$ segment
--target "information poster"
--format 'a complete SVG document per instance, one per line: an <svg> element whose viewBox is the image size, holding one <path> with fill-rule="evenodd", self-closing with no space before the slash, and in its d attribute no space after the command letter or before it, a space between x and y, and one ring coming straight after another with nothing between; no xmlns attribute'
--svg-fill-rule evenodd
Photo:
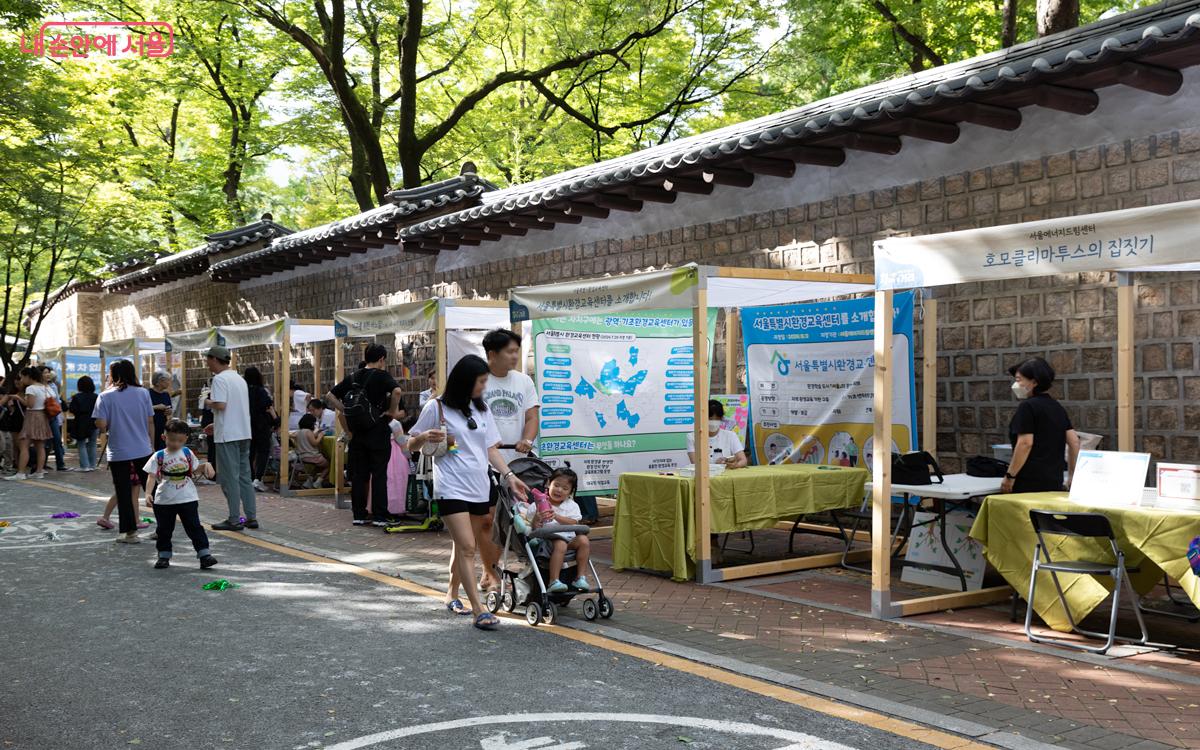
<svg viewBox="0 0 1200 750"><path fill-rule="evenodd" d="M1078 457L1069 495L1070 502L1092 505L1135 506L1142 502L1151 454L1145 453L1081 450Z"/></svg>
<svg viewBox="0 0 1200 750"><path fill-rule="evenodd" d="M533 323L536 377L542 404L538 455L555 467L568 462L580 476L579 491L584 494L614 491L623 472L665 470L687 465L686 434L694 429L694 367L691 310L670 310L653 312L537 319ZM708 317L709 342L715 332L717 311L711 310Z"/></svg>
<svg viewBox="0 0 1200 750"><path fill-rule="evenodd" d="M64 383L66 388L65 394L68 401L78 390L78 381L85 376L92 378L97 392L103 391L102 363L100 352L96 350L79 350L67 349L65 353L66 374ZM57 360L53 361L57 366Z"/></svg>
<svg viewBox="0 0 1200 750"><path fill-rule="evenodd" d="M874 299L866 298L834 302L742 309L742 324L749 395L752 440L747 442L756 463L803 463L848 466L869 466L873 450L874 345ZM894 295L894 346L892 410L893 424L893 453L913 450L916 443L913 359L913 292Z"/></svg>

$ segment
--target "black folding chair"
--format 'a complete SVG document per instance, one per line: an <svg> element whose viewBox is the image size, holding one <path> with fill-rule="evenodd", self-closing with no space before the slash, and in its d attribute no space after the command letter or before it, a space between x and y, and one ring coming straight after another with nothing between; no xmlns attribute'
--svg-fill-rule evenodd
<svg viewBox="0 0 1200 750"><path fill-rule="evenodd" d="M1138 597L1128 578L1129 572L1138 572L1137 568L1126 568L1124 555L1118 547L1109 519L1102 514L1029 510L1030 519L1038 539L1034 552L1025 622L1025 631L1029 641L1057 645L1102 654L1106 653L1117 640L1143 645L1149 642L1149 635L1138 602ZM1059 573L1110 577L1114 580L1109 628L1107 633L1091 631L1080 627L1070 609L1059 579ZM1074 632L1086 636L1105 640L1105 645L1098 647L1066 640L1034 635L1032 631L1033 603L1036 589L1038 574L1042 569L1050 573L1062 607ZM1085 560L1052 560L1044 535L1064 536L1108 541L1113 561ZM1118 636L1116 630L1122 585L1127 588L1141 632L1141 639Z"/></svg>

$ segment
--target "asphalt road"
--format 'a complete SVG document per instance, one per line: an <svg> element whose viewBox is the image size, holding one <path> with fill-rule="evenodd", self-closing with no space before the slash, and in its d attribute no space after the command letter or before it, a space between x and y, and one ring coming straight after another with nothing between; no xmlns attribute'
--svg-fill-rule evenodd
<svg viewBox="0 0 1200 750"><path fill-rule="evenodd" d="M496 632L484 633L445 612L438 601L321 564L213 535L212 548L221 565L201 572L182 531L177 528L174 564L167 570L153 570L154 544L117 545L93 523L99 503L51 489L5 483L0 488L0 518L12 524L0 530L0 747L30 750L113 748L397 749L436 748L571 750L578 748L672 748L908 750L928 745L592 646L506 620ZM220 577L241 585L234 590L204 591L201 585ZM51 520L50 514L67 511L83 514L79 519Z"/></svg>

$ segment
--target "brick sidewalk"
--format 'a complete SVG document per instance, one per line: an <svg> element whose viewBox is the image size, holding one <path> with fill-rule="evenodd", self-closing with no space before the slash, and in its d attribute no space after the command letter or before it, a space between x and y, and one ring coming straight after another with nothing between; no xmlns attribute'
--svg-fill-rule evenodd
<svg viewBox="0 0 1200 750"><path fill-rule="evenodd" d="M1030 648L1022 639L981 638L961 629L951 632L937 624L876 621L840 607L830 609L800 603L772 584L762 593L749 586L702 586L637 572L616 572L596 561L606 592L614 601L617 614L607 624L622 631L697 649L718 658L731 659L859 693L868 708L872 700L886 701L1019 735L1034 741L1087 750L1200 748L1200 679L1192 662L1153 662L1180 667L1176 673L1129 663L1128 659L1080 657L1057 650ZM339 559L405 577L444 581L450 544L446 533L386 534L377 529L350 526L350 511L335 509L329 499L301 499L259 495L259 514L263 535L293 545L320 550ZM108 495L107 473L51 475L47 477ZM223 517L224 499L216 487L200 488L205 518ZM609 555L607 542L593 545L600 559ZM953 612L938 622L954 624Z"/></svg>

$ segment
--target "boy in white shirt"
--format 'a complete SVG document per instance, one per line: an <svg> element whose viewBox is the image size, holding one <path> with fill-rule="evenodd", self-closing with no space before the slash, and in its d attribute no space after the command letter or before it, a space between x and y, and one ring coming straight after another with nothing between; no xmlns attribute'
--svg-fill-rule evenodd
<svg viewBox="0 0 1200 750"><path fill-rule="evenodd" d="M168 569L172 555L172 537L177 517L192 542L202 569L212 568L219 561L210 554L209 542L198 515L198 494L192 477L199 471L210 480L215 472L210 464L200 462L186 445L191 430L186 422L174 418L165 425L166 448L152 454L143 468L147 475L145 504L154 510L157 526L156 548L158 552L158 559L154 567L158 569Z"/></svg>
<svg viewBox="0 0 1200 750"><path fill-rule="evenodd" d="M718 400L710 400L708 404L709 418L708 429L709 441L709 463L720 463L731 469L748 466L748 460L744 452L744 447L739 437L733 431L722 428L724 413L723 405ZM695 465L696 461L696 454L694 432L689 432L687 438L688 459Z"/></svg>

